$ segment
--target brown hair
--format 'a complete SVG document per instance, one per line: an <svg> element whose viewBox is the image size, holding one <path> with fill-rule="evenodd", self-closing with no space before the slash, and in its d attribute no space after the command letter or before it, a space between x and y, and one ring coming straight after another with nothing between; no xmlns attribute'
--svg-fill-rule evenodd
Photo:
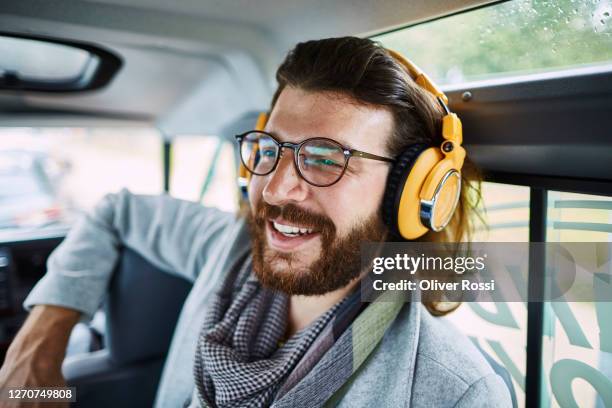
<svg viewBox="0 0 612 408"><path fill-rule="evenodd" d="M394 130L385 147L390 157L397 157L412 144L423 143L437 147L443 142L441 133L443 110L434 96L415 83L406 70L385 48L372 40L354 37L343 37L309 41L297 44L277 70L276 76L278 86L272 101L272 108L285 86L290 86L309 91L322 91L340 93L352 97L355 101L368 105L383 106L390 110L394 118ZM466 159L462 172L462 189L460 201L449 225L441 233L430 232L418 240L433 242L452 242L469 241L472 235L477 209L480 203L480 174L471 161ZM459 304L451 307L430 303L426 305L432 314L441 315L455 309Z"/></svg>

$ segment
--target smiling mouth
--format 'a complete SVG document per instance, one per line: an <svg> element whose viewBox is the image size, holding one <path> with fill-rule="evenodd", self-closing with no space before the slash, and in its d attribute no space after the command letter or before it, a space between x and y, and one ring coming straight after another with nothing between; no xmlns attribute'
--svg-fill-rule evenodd
<svg viewBox="0 0 612 408"><path fill-rule="evenodd" d="M268 220L266 224L266 232L268 244L272 249L283 252L292 252L297 250L320 235L319 231L305 226L292 225L285 221L277 220Z"/></svg>
<svg viewBox="0 0 612 408"><path fill-rule="evenodd" d="M313 229L296 226L280 223L275 221L271 221L272 227L279 233L287 237L296 237L300 236L309 235L313 233Z"/></svg>

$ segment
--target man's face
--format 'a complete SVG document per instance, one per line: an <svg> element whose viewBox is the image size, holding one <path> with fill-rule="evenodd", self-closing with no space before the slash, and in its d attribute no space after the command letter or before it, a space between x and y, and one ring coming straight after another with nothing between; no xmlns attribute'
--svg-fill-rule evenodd
<svg viewBox="0 0 612 408"><path fill-rule="evenodd" d="M292 150L284 148L276 169L266 177L253 175L249 187L249 197L252 210L249 219L253 248L253 263L255 272L264 285L291 294L314 295L326 293L345 286L358 276L360 263L359 246L361 241L381 241L386 231L378 213L390 167L388 163L353 157L340 181L330 187L316 187L309 184L299 176L294 164ZM393 121L391 113L384 109L359 104L347 96L326 92L313 92L287 87L280 94L265 129L279 140L297 143L309 138L324 137L332 139L347 147L386 157L385 144L392 131ZM297 235L291 227L300 229Z"/></svg>

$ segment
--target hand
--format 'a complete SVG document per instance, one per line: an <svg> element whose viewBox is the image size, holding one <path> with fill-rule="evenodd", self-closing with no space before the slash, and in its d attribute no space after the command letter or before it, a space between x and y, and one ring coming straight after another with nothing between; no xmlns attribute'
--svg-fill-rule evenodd
<svg viewBox="0 0 612 408"><path fill-rule="evenodd" d="M61 370L66 348L71 330L78 321L80 314L76 311L60 307L44 305L34 308L8 349L4 363L0 371L0 389L34 387L62 387L66 386ZM12 402L0 401L0 408L9 407L41 407L45 408L58 407L67 407L69 403L50 403Z"/></svg>

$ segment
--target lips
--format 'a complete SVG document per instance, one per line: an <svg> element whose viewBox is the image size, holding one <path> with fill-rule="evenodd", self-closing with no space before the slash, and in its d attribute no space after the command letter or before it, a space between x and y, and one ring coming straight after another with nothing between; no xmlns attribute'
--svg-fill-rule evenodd
<svg viewBox="0 0 612 408"><path fill-rule="evenodd" d="M271 248L280 251L294 251L316 238L321 234L311 228L304 226L295 225L281 219L276 219L266 221L266 233L268 242Z"/></svg>
<svg viewBox="0 0 612 408"><path fill-rule="evenodd" d="M304 235L313 233L313 228L307 228L283 223L275 221L271 221L275 230L281 233L286 236L290 237L294 237L300 235Z"/></svg>

